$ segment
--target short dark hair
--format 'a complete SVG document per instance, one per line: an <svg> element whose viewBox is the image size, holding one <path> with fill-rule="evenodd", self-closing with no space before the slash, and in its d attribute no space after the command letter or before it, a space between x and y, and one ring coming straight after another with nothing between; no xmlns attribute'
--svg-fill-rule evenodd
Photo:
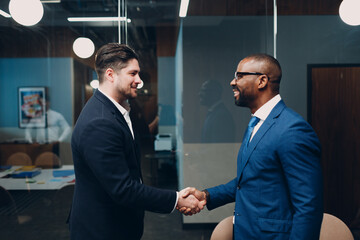
<svg viewBox="0 0 360 240"><path fill-rule="evenodd" d="M138 60L138 56L132 48L127 45L123 44L115 43L108 43L100 48L97 52L95 56L95 69L98 75L99 80L100 84L103 80L103 75L107 68L111 68L115 70L120 70L126 67L130 59L134 59Z"/></svg>
<svg viewBox="0 0 360 240"><path fill-rule="evenodd" d="M256 53L258 54L253 54L246 57L246 58L250 59L254 59L254 60L267 63L270 68L273 69L276 74L277 75L278 75L276 80L279 82L281 81L282 75L282 70L280 64L277 59L270 55L263 53ZM275 80L274 78L273 80Z"/></svg>

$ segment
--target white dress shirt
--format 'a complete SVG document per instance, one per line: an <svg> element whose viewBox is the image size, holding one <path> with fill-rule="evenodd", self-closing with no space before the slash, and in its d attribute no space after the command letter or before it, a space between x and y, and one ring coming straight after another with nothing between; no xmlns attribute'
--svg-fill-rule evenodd
<svg viewBox="0 0 360 240"><path fill-rule="evenodd" d="M101 93L105 95L110 101L114 103L114 104L118 109L124 117L125 121L126 121L131 132L134 139L133 127L132 129L132 124L129 113L130 113L130 106L128 102L126 101L120 104L117 102L112 98L105 93L99 89L98 89Z"/></svg>
<svg viewBox="0 0 360 240"><path fill-rule="evenodd" d="M253 131L251 135L250 141L251 141L253 137L266 119L272 110L276 105L276 104L280 102L281 100L280 94L278 94L275 96L258 109L252 116L255 116L259 118L260 119L258 123L255 126Z"/></svg>
<svg viewBox="0 0 360 240"><path fill-rule="evenodd" d="M48 109L46 113L47 117L46 118L47 124L47 128L36 128L30 127L26 128L25 133L25 139L30 143L34 142L39 143L55 142L57 141L61 142L66 141L71 134L71 128L67 122L62 114L51 109Z"/></svg>

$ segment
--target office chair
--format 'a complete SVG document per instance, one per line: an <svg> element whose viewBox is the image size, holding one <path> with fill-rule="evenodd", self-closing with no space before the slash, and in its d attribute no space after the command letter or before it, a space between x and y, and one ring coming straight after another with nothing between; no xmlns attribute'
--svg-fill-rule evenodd
<svg viewBox="0 0 360 240"><path fill-rule="evenodd" d="M343 222L338 218L332 215L325 213L324 213L321 227L320 236L320 240L354 240L354 238L351 232L345 223Z"/></svg>
<svg viewBox="0 0 360 240"><path fill-rule="evenodd" d="M28 166L32 165L32 161L29 155L25 153L21 152L17 152L9 156L6 162L7 165L19 165Z"/></svg>
<svg viewBox="0 0 360 240"><path fill-rule="evenodd" d="M226 218L219 222L213 231L210 240L232 240L233 238L233 216L230 216Z"/></svg>
<svg viewBox="0 0 360 240"><path fill-rule="evenodd" d="M70 184L72 185L67 185L57 191L52 200L52 204L53 214L56 217L61 219L65 219L68 217L72 202L75 186L74 184Z"/></svg>
<svg viewBox="0 0 360 240"><path fill-rule="evenodd" d="M55 153L51 152L43 152L37 157L35 161L35 165L38 167L45 168L58 168L62 166L61 161L59 157Z"/></svg>
<svg viewBox="0 0 360 240"><path fill-rule="evenodd" d="M16 226L19 224L23 224L31 220L31 216L22 215L18 215L18 212L16 204L13 198L9 192L4 188L0 185L0 222L2 223L6 223L8 227L12 226Z"/></svg>
<svg viewBox="0 0 360 240"><path fill-rule="evenodd" d="M353 236L347 225L338 218L330 214L324 213L320 233L320 240L354 240ZM233 215L222 220L215 228L211 236L210 240L232 240L233 230Z"/></svg>

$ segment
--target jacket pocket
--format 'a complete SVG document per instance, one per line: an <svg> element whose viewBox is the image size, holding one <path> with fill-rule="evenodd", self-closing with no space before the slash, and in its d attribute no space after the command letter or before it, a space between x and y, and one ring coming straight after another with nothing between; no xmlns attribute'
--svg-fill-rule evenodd
<svg viewBox="0 0 360 240"><path fill-rule="evenodd" d="M258 220L260 229L261 231L276 232L281 232L286 233L291 231L292 225L292 220L283 220L273 219L259 218Z"/></svg>

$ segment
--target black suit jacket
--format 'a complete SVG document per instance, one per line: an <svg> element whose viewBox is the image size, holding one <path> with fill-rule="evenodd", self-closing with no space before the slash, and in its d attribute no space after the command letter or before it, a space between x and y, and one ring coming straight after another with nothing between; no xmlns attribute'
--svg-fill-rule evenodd
<svg viewBox="0 0 360 240"><path fill-rule="evenodd" d="M158 189L142 184L142 179L140 165L140 153L127 124L123 116L113 103L104 95L100 91L96 91L93 96L88 102L80 114L73 132L71 144L76 178L74 197L69 220L71 235L71 239L76 240L107 239L140 239L143 232L143 219L145 210L162 213L169 213L173 210L176 200L176 191Z"/></svg>

